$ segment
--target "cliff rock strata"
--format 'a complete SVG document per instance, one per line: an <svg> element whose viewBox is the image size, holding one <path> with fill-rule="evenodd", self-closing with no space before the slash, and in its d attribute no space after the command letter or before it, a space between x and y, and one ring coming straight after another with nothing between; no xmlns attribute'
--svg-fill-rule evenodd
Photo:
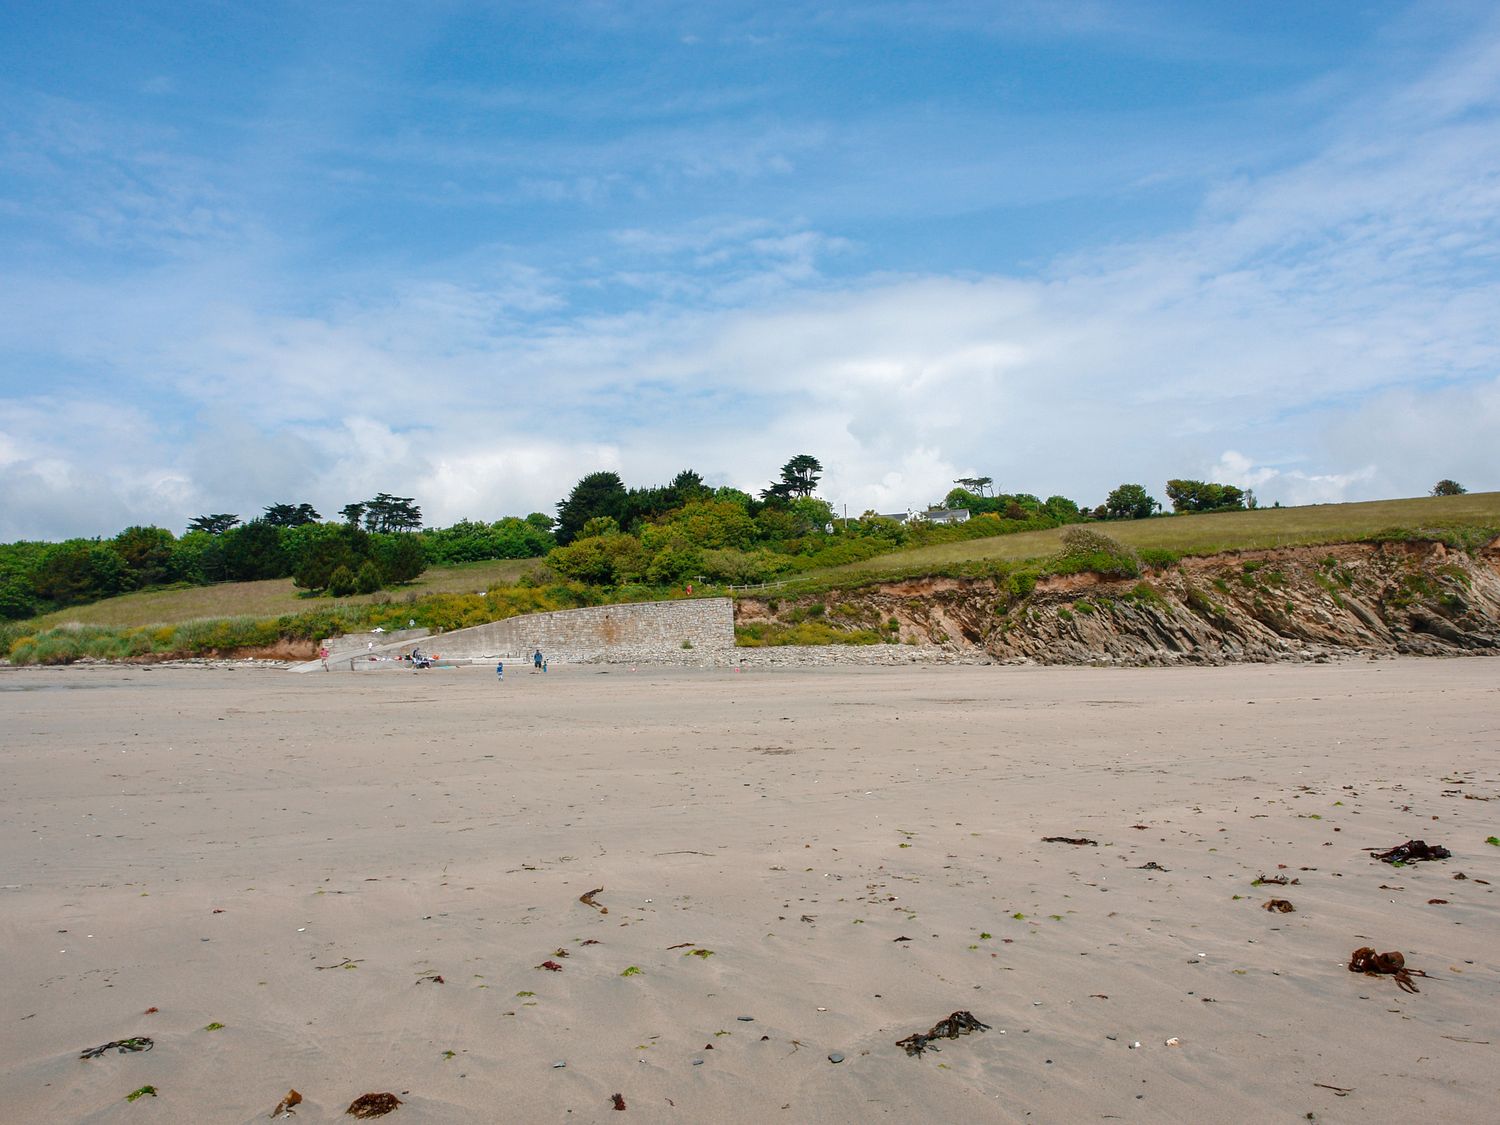
<svg viewBox="0 0 1500 1125"><path fill-rule="evenodd" d="M1327 659L1334 655L1373 654L1455 655L1500 652L1500 542L1472 556L1428 542L1399 542L1241 552L1186 560L1131 580L1108 579L1092 574L1043 577L1024 595L995 580L929 579L904 581L800 599L743 599L736 606L736 623L806 618L811 613L840 628L872 630L904 644L941 646L956 654L1044 664L1206 664Z"/></svg>

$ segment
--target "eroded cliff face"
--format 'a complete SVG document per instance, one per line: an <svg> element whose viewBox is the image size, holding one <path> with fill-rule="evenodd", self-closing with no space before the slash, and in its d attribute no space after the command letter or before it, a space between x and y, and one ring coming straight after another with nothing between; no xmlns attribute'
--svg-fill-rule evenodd
<svg viewBox="0 0 1500 1125"><path fill-rule="evenodd" d="M744 599L736 607L736 623L818 617L837 628L873 630L903 643L944 645L959 651L983 651L996 660L1051 664L1112 663L1136 665L1317 660L1344 653L1452 655L1500 652L1500 543L1500 539L1473 556L1433 543L1358 544L1245 552L1188 560L1137 579L1117 580L1090 574L1041 579L1027 594L1006 590L992 580L935 579L907 581L804 599Z"/></svg>

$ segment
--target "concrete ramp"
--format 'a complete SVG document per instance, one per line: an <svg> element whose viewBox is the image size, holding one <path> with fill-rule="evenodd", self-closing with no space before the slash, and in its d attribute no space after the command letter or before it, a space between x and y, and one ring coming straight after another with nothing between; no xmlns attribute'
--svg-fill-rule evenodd
<svg viewBox="0 0 1500 1125"><path fill-rule="evenodd" d="M327 670L334 670L336 664L341 664L344 670L348 670L350 658L357 653L361 654L397 644L416 642L420 643L431 634L426 628L410 628L392 631L382 629L343 635L321 639L318 647L328 649ZM322 657L292 667L288 670L299 674L325 670Z"/></svg>
<svg viewBox="0 0 1500 1125"><path fill-rule="evenodd" d="M727 597L591 607L515 617L465 629L360 648L342 648L329 658L329 670L354 671L378 666L415 647L445 663L525 662L539 648L550 663L656 663L689 664L715 663L734 650L733 603ZM295 671L321 670L321 662L315 661L291 670Z"/></svg>

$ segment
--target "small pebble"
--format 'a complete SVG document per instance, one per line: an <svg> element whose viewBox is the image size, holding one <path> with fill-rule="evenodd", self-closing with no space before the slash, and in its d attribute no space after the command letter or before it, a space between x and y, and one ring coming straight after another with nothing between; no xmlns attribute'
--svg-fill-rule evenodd
<svg viewBox="0 0 1500 1125"><path fill-rule="evenodd" d="M1171 1037L1166 1040L1165 1045L1169 1047L1177 1047L1181 1045L1181 1040L1177 1037Z"/></svg>
<svg viewBox="0 0 1500 1125"><path fill-rule="evenodd" d="M754 1017L750 1016L743 1015L737 1017L738 1021L743 1022L754 1022Z"/></svg>
<svg viewBox="0 0 1500 1125"><path fill-rule="evenodd" d="M705 1060L701 1058L696 1058L692 1060L692 1065L697 1066L703 1065Z"/></svg>
<svg viewBox="0 0 1500 1125"><path fill-rule="evenodd" d="M552 1069L558 1069L565 1068L566 1064L565 1060L557 1060L552 1063Z"/></svg>
<svg viewBox="0 0 1500 1125"><path fill-rule="evenodd" d="M1117 1041L1118 1036L1111 1034L1107 1035L1106 1034L1106 1038L1111 1041Z"/></svg>
<svg viewBox="0 0 1500 1125"><path fill-rule="evenodd" d="M830 1062L834 1064L841 1063L845 1058L844 1054L835 1050L827 1056Z"/></svg>

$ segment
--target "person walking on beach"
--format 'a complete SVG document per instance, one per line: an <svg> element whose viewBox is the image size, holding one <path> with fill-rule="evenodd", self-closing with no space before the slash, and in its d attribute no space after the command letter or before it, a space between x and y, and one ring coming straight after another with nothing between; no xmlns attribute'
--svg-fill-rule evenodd
<svg viewBox="0 0 1500 1125"><path fill-rule="evenodd" d="M504 668L503 661L497 661L497 679L503 683Z"/></svg>
<svg viewBox="0 0 1500 1125"><path fill-rule="evenodd" d="M533 674L542 672L544 667L544 656L539 648L534 651L532 659L533 667Z"/></svg>
<svg viewBox="0 0 1500 1125"><path fill-rule="evenodd" d="M324 670L328 670L328 659L330 652L328 647L325 645L320 647L318 655Z"/></svg>

